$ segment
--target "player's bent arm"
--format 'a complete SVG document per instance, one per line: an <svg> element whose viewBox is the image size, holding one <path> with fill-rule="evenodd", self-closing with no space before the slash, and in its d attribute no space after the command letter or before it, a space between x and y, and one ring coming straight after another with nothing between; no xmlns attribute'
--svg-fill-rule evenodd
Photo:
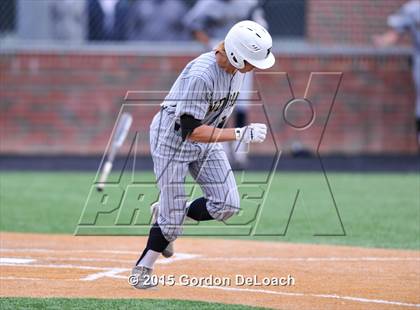
<svg viewBox="0 0 420 310"><path fill-rule="evenodd" d="M187 139L191 141L209 143L219 142L232 141L236 140L235 129L231 128L222 129L207 125L203 124L201 120L195 118L191 115L187 114L183 114L180 118L182 139L185 140Z"/></svg>
<svg viewBox="0 0 420 310"><path fill-rule="evenodd" d="M180 117L181 125L181 136L184 141L187 139L191 141L206 143L225 142L239 140L244 143L260 143L265 140L267 132L267 128L265 124L257 123L251 123L250 125L240 128L218 128L200 123L201 121L188 114L184 114Z"/></svg>
<svg viewBox="0 0 420 310"><path fill-rule="evenodd" d="M236 139L235 128L217 128L212 126L206 125L202 125L197 127L187 136L188 140L197 142L208 143L235 141Z"/></svg>

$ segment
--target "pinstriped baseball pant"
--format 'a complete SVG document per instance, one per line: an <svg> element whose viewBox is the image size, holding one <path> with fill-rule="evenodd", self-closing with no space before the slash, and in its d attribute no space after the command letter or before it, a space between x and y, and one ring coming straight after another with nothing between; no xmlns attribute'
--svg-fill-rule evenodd
<svg viewBox="0 0 420 310"><path fill-rule="evenodd" d="M207 210L214 219L224 221L239 211L240 207L240 201L236 183L232 170L226 155L221 145L217 143L211 144L188 142L182 142L180 135L173 130L174 118L163 110L154 117L151 127L150 134L151 149L154 165L154 171L160 191L158 224L161 228L163 234L168 241L172 241L182 234L182 225L185 219L187 210L186 206L187 198L185 191L185 180L189 172L201 188L207 201Z"/></svg>

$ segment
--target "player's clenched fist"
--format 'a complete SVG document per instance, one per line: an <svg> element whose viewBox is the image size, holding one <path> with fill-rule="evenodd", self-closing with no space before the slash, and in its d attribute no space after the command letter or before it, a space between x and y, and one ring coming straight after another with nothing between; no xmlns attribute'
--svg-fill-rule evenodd
<svg viewBox="0 0 420 310"><path fill-rule="evenodd" d="M264 141L266 137L267 131L267 127L265 124L259 123L251 123L250 125L240 128L236 128L235 131L236 136L236 140L238 140L245 143L260 143Z"/></svg>

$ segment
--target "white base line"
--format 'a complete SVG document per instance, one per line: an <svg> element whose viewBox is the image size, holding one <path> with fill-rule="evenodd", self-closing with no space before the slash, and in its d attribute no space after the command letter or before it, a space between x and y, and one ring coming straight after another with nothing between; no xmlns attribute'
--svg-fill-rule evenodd
<svg viewBox="0 0 420 310"><path fill-rule="evenodd" d="M60 257L44 256L40 256L42 257L37 257L37 260L42 261L67 261L88 262L108 262L126 264L132 264L136 260L134 259L129 260L119 259L97 258L90 258L78 257L80 258L74 257ZM24 258L28 258L30 257L24 256ZM156 262L159 263L159 260Z"/></svg>
<svg viewBox="0 0 420 310"><path fill-rule="evenodd" d="M201 257L201 255L185 253L176 253L173 257L167 258L158 259L156 262L158 264L170 264L174 262L179 261L187 260L196 259Z"/></svg>
<svg viewBox="0 0 420 310"><path fill-rule="evenodd" d="M342 262L353 261L375 261L373 262L382 261L386 262L389 261L420 261L420 257L288 257L251 257L204 257L202 258L198 258L199 260L214 261L291 261L316 262L323 261L327 262L329 261L333 262L337 262L344 261Z"/></svg>
<svg viewBox="0 0 420 310"><path fill-rule="evenodd" d="M18 257L20 258L8 257L0 257L0 264L4 263L19 264L26 264L31 263L35 261L35 259L31 258L26 258Z"/></svg>
<svg viewBox="0 0 420 310"><path fill-rule="evenodd" d="M96 273L92 274L89 275L80 279L82 281L94 281L100 278L107 277L112 277L118 275L119 273L127 271L127 269L123 268L115 268L110 270Z"/></svg>
<svg viewBox="0 0 420 310"><path fill-rule="evenodd" d="M69 253L67 252L74 253L96 253L117 254L128 254L139 255L140 251L134 251L112 250L92 250L86 249L88 250L67 249L69 250L63 249L55 249L33 248L0 248L0 253L3 252L33 252L58 253L62 252Z"/></svg>
<svg viewBox="0 0 420 310"><path fill-rule="evenodd" d="M122 272L129 271L131 269L125 268L99 267L91 266L67 265L45 264L47 265L31 264L20 264L4 263L0 263L0 266L28 267L33 268L52 268L73 269L92 270L101 271L96 273L90 274L84 277L80 278L81 281L94 281L100 278L106 277L110 277L112 278ZM49 279L44 279L45 281L49 281ZM29 278L25 279L29 281Z"/></svg>
<svg viewBox="0 0 420 310"><path fill-rule="evenodd" d="M73 257L63 257L43 256L35 258L40 261L68 261L91 262L111 262L125 264L134 264L137 258L130 260L119 259L99 258L91 258L79 257L81 258ZM200 258L200 255L195 254L183 253L176 253L173 257L167 258L161 258L156 261L156 264L170 264L179 261L194 259ZM21 259L30 259L35 260L30 256L22 256L16 259L18 260ZM2 258L0 256L0 263L18 263L13 261L2 261ZM16 258L3 258L6 259L14 259Z"/></svg>
<svg viewBox="0 0 420 310"><path fill-rule="evenodd" d="M23 277L5 276L0 276L0 280L10 280L29 281L60 281L58 282L67 281L79 281L79 279L55 279L37 278Z"/></svg>
<svg viewBox="0 0 420 310"><path fill-rule="evenodd" d="M420 261L420 256L416 257L377 257L373 256L359 257L199 257L201 255L185 253L176 253L173 258L158 260L158 263L167 264L174 261L185 259L194 259L210 261L303 261L308 262L315 261L313 262L322 261L397 261ZM59 253L57 252L86 253L95 253L118 254L128 254L139 255L139 251L106 250L58 250L39 248L29 248L25 249L19 248L0 248L0 252L24 252L28 253L32 252ZM108 259L92 258L80 258L80 261L102 261L117 262L119 261L124 263L129 261ZM67 260L73 260L77 261L77 258L71 258ZM177 259L177 256L183 256L185 257Z"/></svg>
<svg viewBox="0 0 420 310"><path fill-rule="evenodd" d="M35 260L24 259L6 258L0 258L0 266L17 266L37 268L62 268L66 269L71 268L77 269L92 270L100 270L100 272L94 273L84 277L79 280L84 281L94 281L106 277L115 277L120 273L130 270L127 268L105 267L82 266L76 265L62 264L47 264L43 265L37 264L27 264L27 263ZM155 263L164 264L169 264L178 261L187 260L199 257L199 255L183 253L177 253L175 256L167 259L160 259ZM37 260L43 260L41 258Z"/></svg>
<svg viewBox="0 0 420 310"><path fill-rule="evenodd" d="M371 303L391 305L410 307L415 307L420 308L420 304L405 303L405 302L390 301L378 299L372 299L357 297L345 296L341 296L333 294L323 294L301 293L283 292L261 289L236 288L232 287L207 286L206 286L190 286L193 287L212 289L215 289L231 291L244 292L250 292L270 294L276 295L291 296L297 296L304 297L306 296L319 298L336 299L354 301L364 303Z"/></svg>
<svg viewBox="0 0 420 310"><path fill-rule="evenodd" d="M121 270L126 271L130 270L131 269L125 268L119 268L105 267L85 266L73 265L65 264L61 265L51 264L47 264L43 265L39 264L18 264L4 263L0 263L0 266L6 266L34 268L49 268L68 269L72 269L93 270L107 270L105 271L116 269L123 269Z"/></svg>

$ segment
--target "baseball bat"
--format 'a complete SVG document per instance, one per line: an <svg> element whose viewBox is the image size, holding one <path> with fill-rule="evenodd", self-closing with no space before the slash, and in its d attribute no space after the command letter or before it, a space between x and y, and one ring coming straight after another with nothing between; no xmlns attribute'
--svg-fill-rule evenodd
<svg viewBox="0 0 420 310"><path fill-rule="evenodd" d="M109 150L106 161L102 168L102 169L97 186L97 191L102 191L105 185L105 183L112 169L113 163L117 153L126 138L132 123L132 118L131 114L127 113L123 113L120 119L117 124L115 132L112 138Z"/></svg>

